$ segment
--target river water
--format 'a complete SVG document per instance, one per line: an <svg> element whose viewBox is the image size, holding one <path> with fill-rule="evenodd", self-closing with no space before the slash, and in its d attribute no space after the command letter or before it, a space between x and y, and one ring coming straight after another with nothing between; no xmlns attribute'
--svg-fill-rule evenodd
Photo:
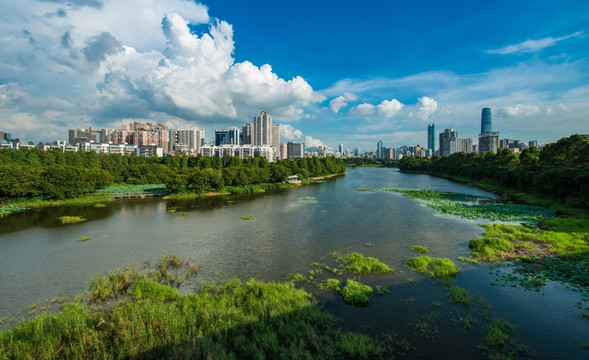
<svg viewBox="0 0 589 360"><path fill-rule="evenodd" d="M466 310L449 302L446 290L436 281L404 269L403 262L417 254L409 250L416 245L427 246L431 256L455 258L468 254L468 240L481 235L482 229L473 222L448 217L434 216L434 211L418 202L390 192L362 192L357 189L406 188L449 191L488 196L493 196L476 188L425 175L401 173L394 169L362 168L350 170L349 174L320 183L255 195L211 197L191 200L146 200L109 202L106 207L76 206L40 209L12 215L0 220L0 318L18 313L25 305L61 296L73 296L83 291L91 277L131 264L156 261L166 254L175 254L199 266L198 278L188 287L198 287L202 281L221 280L234 277L267 281L284 281L291 273L307 273L312 261L329 262L329 253L355 251L378 258L395 269L392 274L363 276L361 281L370 285L386 286L392 293L381 297L375 296L366 308L347 305L333 292L319 291L314 285L304 285L314 293L326 310L341 318L340 326L346 329L374 334L393 333L411 343L410 355L428 358L443 354L460 359L485 358L477 347L482 342L489 319L500 318L515 325L518 340L527 346L536 357L542 359L585 359L589 357L589 320L583 318L576 304L582 300L579 294L557 283L549 283L537 292L509 286L492 286L498 276L489 267L458 263L462 270L453 283L468 290L475 298L476 304ZM89 220L80 224L60 225L56 218L64 215L82 215ZM92 236L91 240L84 242L75 241L79 236ZM240 219L246 215L253 215L251 220Z"/></svg>

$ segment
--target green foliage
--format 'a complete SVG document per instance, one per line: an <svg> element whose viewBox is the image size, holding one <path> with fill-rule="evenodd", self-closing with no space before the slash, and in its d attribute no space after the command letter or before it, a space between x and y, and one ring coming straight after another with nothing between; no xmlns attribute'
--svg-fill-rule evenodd
<svg viewBox="0 0 589 360"><path fill-rule="evenodd" d="M89 236L81 236L77 238L77 241L80 242L85 242L91 239L93 237Z"/></svg>
<svg viewBox="0 0 589 360"><path fill-rule="evenodd" d="M70 224L82 222L86 221L86 219L82 217L78 216L62 216L58 218L58 221L62 224Z"/></svg>
<svg viewBox="0 0 589 360"><path fill-rule="evenodd" d="M409 258L405 263L406 267L413 271L420 272L441 280L446 281L457 274L459 270L451 259L445 258L440 258L425 256Z"/></svg>
<svg viewBox="0 0 589 360"><path fill-rule="evenodd" d="M347 303L355 305L363 305L368 303L373 294L373 290L370 286L363 284L351 279L349 279L346 284L341 290L340 293L344 301Z"/></svg>
<svg viewBox="0 0 589 360"><path fill-rule="evenodd" d="M471 305L472 301L472 297L468 292L466 289L453 285L449 286L449 291L448 295L452 302L459 305L464 307L468 307Z"/></svg>
<svg viewBox="0 0 589 360"><path fill-rule="evenodd" d="M478 260L470 257L465 257L459 256L461 257L457 257L457 260L463 262L475 265L479 265L480 263Z"/></svg>
<svg viewBox="0 0 589 360"><path fill-rule="evenodd" d="M385 351L382 345L377 341L371 337L364 334L352 332L344 333L338 337L338 349L342 355L343 355L347 358L358 359L371 359L380 358Z"/></svg>
<svg viewBox="0 0 589 360"><path fill-rule="evenodd" d="M394 271L389 266L379 261L378 259L370 257L366 257L361 254L353 252L348 254L342 255L337 254L336 261L344 265L346 270L358 275L363 274L368 274L372 273L383 274L388 273Z"/></svg>
<svg viewBox="0 0 589 360"><path fill-rule="evenodd" d="M103 189L96 191L99 193L115 195L133 195L165 193L166 191L166 184L143 184L141 185L120 185L110 186Z"/></svg>
<svg viewBox="0 0 589 360"><path fill-rule="evenodd" d="M375 291L377 296L381 296L385 295L390 294L390 292L386 287L382 287L377 285L376 287L375 285Z"/></svg>
<svg viewBox="0 0 589 360"><path fill-rule="evenodd" d="M318 285L320 289L325 290L334 290L339 291L340 289L339 284L340 286L340 280L338 279L333 278L329 278L324 281L319 283Z"/></svg>
<svg viewBox="0 0 589 360"><path fill-rule="evenodd" d="M130 292L134 299L147 299L161 301L166 301L178 299L180 295L177 289L170 288L169 286L162 285L151 280L142 279L136 282Z"/></svg>
<svg viewBox="0 0 589 360"><path fill-rule="evenodd" d="M246 220L252 220L256 218L252 215L244 215L246 216L241 216L241 219Z"/></svg>
<svg viewBox="0 0 589 360"><path fill-rule="evenodd" d="M495 318L488 327L484 342L480 347L487 355L488 359L506 359L527 358L529 355L526 347L516 341L514 332L515 332L514 326L504 321Z"/></svg>
<svg viewBox="0 0 589 360"><path fill-rule="evenodd" d="M307 279L305 276L299 273L294 273L296 274L292 274L289 276L289 280L296 283L296 282L300 282L308 280Z"/></svg>
<svg viewBox="0 0 589 360"><path fill-rule="evenodd" d="M411 249L412 251L420 253L427 253L428 251L427 247L423 246L413 246Z"/></svg>
<svg viewBox="0 0 589 360"><path fill-rule="evenodd" d="M435 156L430 160L419 158L405 158L400 161L400 170L425 172L445 176L461 177L470 181L482 181L486 183L535 194L543 198L555 199L572 207L589 208L589 148L589 139L580 135L573 135L567 138L563 138L555 143L546 145L541 152L534 148L526 149L518 156L507 149L499 149L497 153L477 154L455 153L445 157Z"/></svg>

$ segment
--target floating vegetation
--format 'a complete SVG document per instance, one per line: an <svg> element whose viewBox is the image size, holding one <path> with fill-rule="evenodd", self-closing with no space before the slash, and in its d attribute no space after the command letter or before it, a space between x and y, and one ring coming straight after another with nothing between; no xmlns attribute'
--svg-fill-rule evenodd
<svg viewBox="0 0 589 360"><path fill-rule="evenodd" d="M428 251L427 247L423 246L414 246L411 248L411 252L412 251L420 253L428 253Z"/></svg>
<svg viewBox="0 0 589 360"><path fill-rule="evenodd" d="M478 260L471 257L466 257L460 256L456 258L458 259L457 260L462 262L471 264L476 265L480 265L480 263Z"/></svg>
<svg viewBox="0 0 589 360"><path fill-rule="evenodd" d="M377 296L381 296L390 294L390 291L387 289L389 288L378 286L379 285L375 286L375 292Z"/></svg>
<svg viewBox="0 0 589 360"><path fill-rule="evenodd" d="M327 213L327 210L323 210L320 212L324 213Z"/></svg>
<svg viewBox="0 0 589 360"><path fill-rule="evenodd" d="M472 302L472 297L466 289L453 285L449 286L449 291L448 295L451 301L454 303L464 307L469 307Z"/></svg>
<svg viewBox="0 0 589 360"><path fill-rule="evenodd" d="M180 215L189 215L189 212L179 212L181 213L177 213Z"/></svg>
<svg viewBox="0 0 589 360"><path fill-rule="evenodd" d="M323 290L334 290L339 291L340 289L339 284L340 286L340 280L338 279L333 278L329 278L324 281L319 283L318 287Z"/></svg>
<svg viewBox="0 0 589 360"><path fill-rule="evenodd" d="M414 297L410 297L404 300L405 305L412 305L416 303L416 299Z"/></svg>
<svg viewBox="0 0 589 360"><path fill-rule="evenodd" d="M346 284L341 290L340 293L344 301L347 303L355 305L363 305L368 303L373 294L373 290L370 286L363 284L351 279L349 279Z"/></svg>
<svg viewBox="0 0 589 360"><path fill-rule="evenodd" d="M516 222L528 224L537 224L541 219L555 218L555 211L551 209L535 206L520 204L493 202L489 197L476 196L467 194L426 190L400 189L379 189L383 191L400 193L409 198L422 200L426 202L427 206L437 210L439 214L447 215L469 220L486 219L493 221Z"/></svg>
<svg viewBox="0 0 589 360"><path fill-rule="evenodd" d="M318 200L316 197L312 196L307 196L303 197L300 197L296 199L296 203L297 202L301 204L318 204Z"/></svg>
<svg viewBox="0 0 589 360"><path fill-rule="evenodd" d="M166 193L166 184L142 184L140 185L116 185L107 187L96 191L97 193L117 195L130 195L153 194L161 194Z"/></svg>
<svg viewBox="0 0 589 360"><path fill-rule="evenodd" d="M366 243L365 246L367 247L371 247L372 245L372 243Z"/></svg>
<svg viewBox="0 0 589 360"><path fill-rule="evenodd" d="M437 323L441 316L438 312L433 312L429 314L422 316L409 325L415 330L415 334L429 340L436 340L440 338L440 332Z"/></svg>
<svg viewBox="0 0 589 360"><path fill-rule="evenodd" d="M81 236L77 238L77 241L80 242L84 242L89 240L93 237L89 236Z"/></svg>
<svg viewBox="0 0 589 360"><path fill-rule="evenodd" d="M406 261L405 266L411 270L423 273L438 279L443 282L447 282L459 272L459 268L448 258L439 258L427 256L421 256L417 257L411 258Z"/></svg>
<svg viewBox="0 0 589 360"><path fill-rule="evenodd" d="M169 213L175 213L176 211L176 209L170 209L166 211Z"/></svg>
<svg viewBox="0 0 589 360"><path fill-rule="evenodd" d="M343 264L346 270L358 275L363 274L368 274L372 273L383 274L388 273L394 271L389 266L379 261L378 259L370 257L366 257L356 252L342 255L338 253L332 255L336 260L339 263Z"/></svg>
<svg viewBox="0 0 589 360"><path fill-rule="evenodd" d="M514 326L502 320L494 319L488 327L484 342L480 347L487 355L487 358L492 359L509 359L526 358L529 356L527 347L515 340L515 330Z"/></svg>
<svg viewBox="0 0 589 360"><path fill-rule="evenodd" d="M86 218L78 216L62 216L58 218L58 221L62 224L70 224L82 222L86 221Z"/></svg>
<svg viewBox="0 0 589 360"><path fill-rule="evenodd" d="M94 207L97 208L102 208L107 206L106 204L98 203L99 204L95 204Z"/></svg>
<svg viewBox="0 0 589 360"><path fill-rule="evenodd" d="M241 219L246 220L252 220L256 218L252 215L244 215L246 216L241 216Z"/></svg>
<svg viewBox="0 0 589 360"><path fill-rule="evenodd" d="M0 218L4 218L3 217L11 214L28 210L29 209L23 206L12 204L7 204L9 205L4 205L0 207Z"/></svg>

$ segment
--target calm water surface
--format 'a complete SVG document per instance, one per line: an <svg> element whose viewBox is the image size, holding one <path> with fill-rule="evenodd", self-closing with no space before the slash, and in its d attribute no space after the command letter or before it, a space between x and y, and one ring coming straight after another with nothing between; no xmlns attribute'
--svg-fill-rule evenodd
<svg viewBox="0 0 589 360"><path fill-rule="evenodd" d="M309 271L311 261L328 261L331 251L357 251L380 259L395 268L395 273L382 276L364 276L361 281L373 285L387 286L392 294L373 298L368 306L359 308L347 305L333 292L315 292L325 309L339 317L343 328L376 334L387 332L409 340L413 354L428 358L445 354L454 358L483 358L476 346L482 342L487 321L476 306L466 310L448 302L446 292L436 281L403 269L403 261L417 255L409 250L414 245L426 246L433 256L455 258L468 253L468 240L481 235L482 229L473 222L434 215L434 211L418 202L389 192L360 192L356 189L413 188L458 192L490 196L481 190L425 175L403 174L393 169L364 168L351 170L348 175L317 184L263 194L233 197L212 197L187 201L146 200L140 201L109 202L107 207L79 206L35 210L0 219L0 318L18 312L25 305L55 297L80 293L92 277L129 264L156 261L164 255L173 253L198 265L200 270L197 280L190 287L198 287L203 280L218 280L234 277L283 282L290 273ZM581 300L578 294L558 284L549 284L538 293L510 287L491 286L497 276L485 266L475 266L459 263L462 270L454 282L490 305L493 317L499 317L517 326L517 337L541 359L564 358L585 359L589 357L589 322L574 305ZM71 225L58 225L57 218L64 215L83 215L90 221ZM432 336L425 338L416 334L416 325L425 320L432 329ZM464 329L462 319L473 317L474 323L472 329ZM92 240L81 243L75 240L80 236L91 236ZM241 220L244 215L254 215L254 220ZM438 301L442 306L431 306Z"/></svg>

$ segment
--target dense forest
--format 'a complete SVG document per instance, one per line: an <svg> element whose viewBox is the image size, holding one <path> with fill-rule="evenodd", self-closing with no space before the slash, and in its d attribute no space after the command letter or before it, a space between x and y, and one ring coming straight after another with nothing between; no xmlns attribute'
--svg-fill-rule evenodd
<svg viewBox="0 0 589 360"><path fill-rule="evenodd" d="M532 193L564 202L571 207L589 208L589 139L580 135L573 135L543 147L542 152L535 147L523 150L519 156L506 149L499 149L497 153L488 153L479 155L475 153L455 153L449 156L435 156L430 159L412 157L403 159L400 164L400 170L424 172L436 175L447 175L465 178L476 181L487 182Z"/></svg>
<svg viewBox="0 0 589 360"><path fill-rule="evenodd" d="M0 199L31 198L54 199L74 198L114 184L154 184L165 183L168 192L201 192L206 190L219 189L225 186L242 186L281 182L296 174L301 179L345 172L345 164L341 159L331 158L304 158L293 160L288 159L270 163L264 157L252 158L247 161L237 157L172 156L143 158L132 155L107 154L92 152L63 152L59 150L45 151L36 148L15 150L5 149L0 150Z"/></svg>

